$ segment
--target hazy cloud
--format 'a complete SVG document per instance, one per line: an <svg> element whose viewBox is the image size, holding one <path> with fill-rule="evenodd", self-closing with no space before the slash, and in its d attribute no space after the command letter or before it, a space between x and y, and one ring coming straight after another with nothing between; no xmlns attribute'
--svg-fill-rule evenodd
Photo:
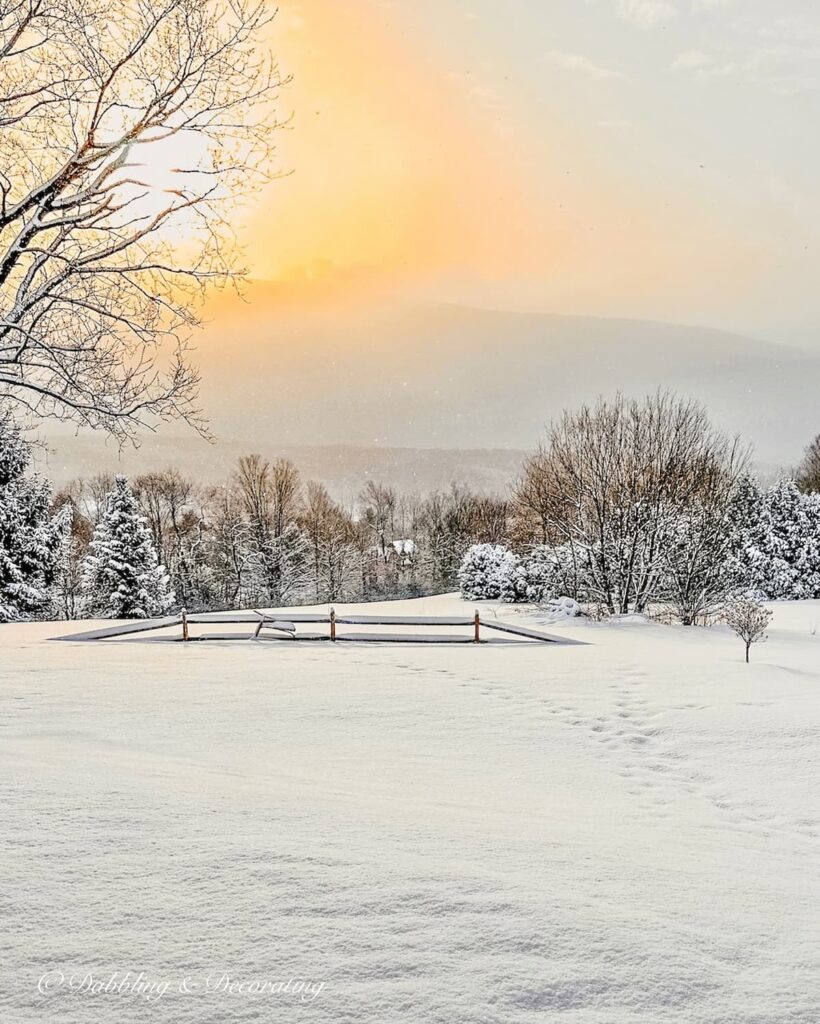
<svg viewBox="0 0 820 1024"><path fill-rule="evenodd" d="M781 96L820 90L820 74L816 71L820 57L820 45L809 43L802 45L780 43L763 45L756 41L740 41L706 49L683 51L671 64L673 70L691 74L700 80L736 77L748 82L768 88Z"/></svg>
<svg viewBox="0 0 820 1024"><path fill-rule="evenodd" d="M622 73L598 64L583 55L556 51L550 51L547 56L554 64L567 70L574 71L595 79L610 79L623 77Z"/></svg>
<svg viewBox="0 0 820 1024"><path fill-rule="evenodd" d="M678 14L677 7L666 0L617 0L617 10L619 15L642 29L648 29L676 18Z"/></svg>
<svg viewBox="0 0 820 1024"><path fill-rule="evenodd" d="M700 50L689 50L681 53L674 61L672 65L673 70L698 71L713 68L715 61L714 57L710 54Z"/></svg>
<svg viewBox="0 0 820 1024"><path fill-rule="evenodd" d="M735 1L733 0L692 0L692 9L694 12L709 11L727 7Z"/></svg>
<svg viewBox="0 0 820 1024"><path fill-rule="evenodd" d="M615 131L622 131L631 130L634 126L633 122L626 119L620 119L615 118L611 119L598 120L598 126L605 129Z"/></svg>

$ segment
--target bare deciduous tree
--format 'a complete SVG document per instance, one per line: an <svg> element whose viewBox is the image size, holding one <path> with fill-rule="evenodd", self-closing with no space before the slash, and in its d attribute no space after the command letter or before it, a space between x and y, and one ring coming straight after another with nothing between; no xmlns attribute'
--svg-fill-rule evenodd
<svg viewBox="0 0 820 1024"><path fill-rule="evenodd" d="M237 607L243 603L245 582L250 549L247 526L244 519L241 499L230 486L213 487L207 496L211 527L209 539L209 560L213 568L217 593L222 607Z"/></svg>
<svg viewBox="0 0 820 1024"><path fill-rule="evenodd" d="M378 555L382 562L387 563L392 542L395 538L395 525L396 493L392 488L370 479L360 493L359 502L361 521L368 532Z"/></svg>
<svg viewBox="0 0 820 1024"><path fill-rule="evenodd" d="M270 491L272 506L274 536L282 536L290 525L296 521L300 507L301 495L300 475L298 469L289 459L279 457L270 466Z"/></svg>
<svg viewBox="0 0 820 1024"><path fill-rule="evenodd" d="M11 399L33 412L103 428L122 438L142 423L179 416L201 426L196 401L198 378L186 352L190 331L197 323L196 305L208 283L225 284L239 272L229 217L232 202L266 174L274 123L267 102L281 81L260 37L272 11L262 0L8 0L0 4L0 399Z"/></svg>
<svg viewBox="0 0 820 1024"><path fill-rule="evenodd" d="M307 559L307 542L300 532L297 521L300 509L301 487L298 470L288 459L280 458L271 463L255 454L240 458L236 475L238 491L243 504L250 546L247 578L258 582L262 595L273 605L280 604L298 591L303 580L305 563Z"/></svg>
<svg viewBox="0 0 820 1024"><path fill-rule="evenodd" d="M683 625L693 625L700 619L705 622L718 612L727 595L737 584L730 562L733 539L733 501L740 478L748 462L748 451L735 440L730 440L717 432L707 431L695 467L694 489L670 509L670 518L665 527L661 548L662 579L658 596L672 606Z"/></svg>
<svg viewBox="0 0 820 1024"><path fill-rule="evenodd" d="M508 540L509 534L510 503L504 498L483 495L475 497L472 518L473 523L471 533L477 543L501 544Z"/></svg>
<svg viewBox="0 0 820 1024"><path fill-rule="evenodd" d="M506 519L505 503L500 499L480 497L462 485L452 484L448 491L432 493L419 507L413 530L423 549L424 570L438 587L455 588L458 584L458 571L464 555L470 545L478 540L494 542L506 539L501 533L502 520Z"/></svg>
<svg viewBox="0 0 820 1024"><path fill-rule="evenodd" d="M312 573L317 601L332 601L341 599L357 578L361 578L361 534L351 516L332 499L324 485L315 481L309 481L306 486L300 522L309 543L312 563Z"/></svg>
<svg viewBox="0 0 820 1024"><path fill-rule="evenodd" d="M55 512L69 505L71 510L69 525L64 534L58 559L54 590L55 611L60 616L68 620L80 617L83 603L83 564L93 533L93 525L78 509L79 486L75 483L58 492L53 499L52 507Z"/></svg>
<svg viewBox="0 0 820 1024"><path fill-rule="evenodd" d="M115 477L111 472L101 472L88 479L83 479L78 482L82 499L82 511L95 526L98 521L104 509L107 494L113 489Z"/></svg>
<svg viewBox="0 0 820 1024"><path fill-rule="evenodd" d="M820 435L817 435L806 449L801 463L798 469L796 481L801 490L805 492L820 492Z"/></svg>
<svg viewBox="0 0 820 1024"><path fill-rule="evenodd" d="M195 580L199 561L203 553L204 515L200 507L195 484L174 467L162 471L149 473L136 477L133 483L134 492L147 519L160 560L170 572L174 580L176 595L183 606L193 608L197 605Z"/></svg>
<svg viewBox="0 0 820 1024"><path fill-rule="evenodd" d="M766 630L772 617L772 613L764 604L762 600L752 594L739 594L733 596L727 601L724 613L726 622L736 635L743 640L745 647L745 659L748 664L750 648L753 643L764 642L766 638Z"/></svg>
<svg viewBox="0 0 820 1024"><path fill-rule="evenodd" d="M529 539L569 552L584 582L585 598L602 603L611 613L643 610L656 593L665 558L675 568L676 586L674 599L692 615L702 610L702 596L697 592L707 578L703 568L711 556L688 540L678 545L677 559L671 557L672 528L684 509L689 513L693 534L699 529L703 543L717 535L725 518L728 495L745 458L738 445L712 428L702 406L661 391L641 402L620 396L566 413L550 425L546 441L526 464L516 497L519 536L529 533ZM713 523L712 515L718 503L722 512Z"/></svg>

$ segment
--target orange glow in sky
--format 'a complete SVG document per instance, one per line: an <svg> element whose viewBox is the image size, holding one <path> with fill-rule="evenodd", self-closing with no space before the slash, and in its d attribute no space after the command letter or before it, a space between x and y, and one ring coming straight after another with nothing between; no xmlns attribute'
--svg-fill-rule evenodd
<svg viewBox="0 0 820 1024"><path fill-rule="evenodd" d="M378 16L378 6L364 0L342 5L335 0L307 0L280 8L272 35L283 73L293 74L293 82L281 93L280 117L293 110L292 124L278 135L278 165L290 175L273 183L252 210L246 231L252 276L275 280L308 280L334 274L426 275L465 264L483 273L504 275L530 270L545 240L527 212L534 190L518 155L505 146L500 119L469 95L461 83L414 49Z"/></svg>
<svg viewBox="0 0 820 1024"><path fill-rule="evenodd" d="M755 291L763 264L761 247L747 237L742 209L726 212L716 197L694 194L687 181L671 181L659 166L654 176L638 131L603 128L579 115L575 101L545 72L534 101L507 85L505 71L472 63L457 41L436 39L437 22L410 16L416 10L382 0L302 0L281 5L270 32L282 73L294 79L279 95L278 117L293 119L279 134L276 163L285 176L271 183L246 209L239 223L250 277L278 283L280 298L298 296L317 305L330 294L374 295L398 288L434 298L509 308L709 322L710 313Z"/></svg>

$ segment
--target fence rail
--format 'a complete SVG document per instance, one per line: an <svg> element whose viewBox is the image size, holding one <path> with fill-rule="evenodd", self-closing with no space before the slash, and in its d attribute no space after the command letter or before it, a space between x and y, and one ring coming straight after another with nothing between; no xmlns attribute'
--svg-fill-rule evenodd
<svg viewBox="0 0 820 1024"><path fill-rule="evenodd" d="M328 613L289 613L277 614L254 610L250 612L224 612L189 615L183 610L180 615L161 619L126 622L53 638L59 641L110 641L125 637L134 641L180 643L218 641L258 641L402 644L502 644L543 643L565 645L580 645L581 641L481 616L478 610L471 616L415 616L339 614L332 607ZM470 628L467 634L348 632L340 631L338 627L363 625L381 627L435 627ZM253 625L251 632L217 632L191 633L191 626ZM300 631L299 626L326 625L328 631ZM141 634L180 630L170 635L148 637ZM487 636L487 632L505 634L501 636Z"/></svg>

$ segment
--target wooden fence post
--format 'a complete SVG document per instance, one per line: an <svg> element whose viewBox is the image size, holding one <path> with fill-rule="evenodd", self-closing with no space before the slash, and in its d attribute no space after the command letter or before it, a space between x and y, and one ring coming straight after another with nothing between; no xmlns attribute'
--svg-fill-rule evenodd
<svg viewBox="0 0 820 1024"><path fill-rule="evenodd" d="M480 613L476 609L474 617L474 643L480 643Z"/></svg>
<svg viewBox="0 0 820 1024"><path fill-rule="evenodd" d="M336 641L336 616L335 609L331 607L330 612L330 640L334 642Z"/></svg>
<svg viewBox="0 0 820 1024"><path fill-rule="evenodd" d="M189 639L189 633L188 624L187 611L184 607L181 611L182 637L183 642L187 642Z"/></svg>

